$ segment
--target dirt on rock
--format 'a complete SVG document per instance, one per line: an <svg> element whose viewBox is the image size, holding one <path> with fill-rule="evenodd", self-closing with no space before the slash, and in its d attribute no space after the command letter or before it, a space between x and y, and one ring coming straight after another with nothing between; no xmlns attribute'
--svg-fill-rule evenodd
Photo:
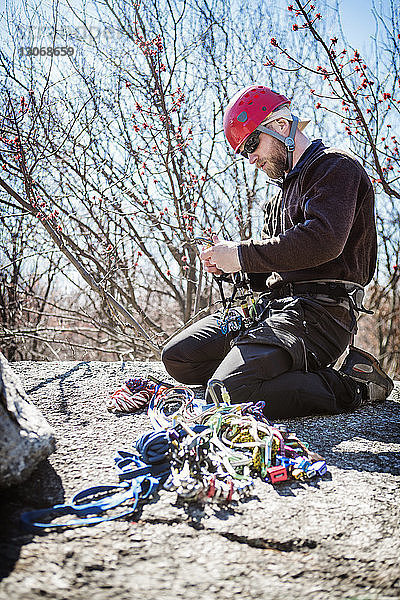
<svg viewBox="0 0 400 600"><path fill-rule="evenodd" d="M136 437L152 428L145 410L131 415L118 416L106 410L105 399L127 378L154 375L169 381L161 363L39 362L12 363L32 401L39 408L57 433L57 451L46 461L42 463L24 484L9 489L1 494L0 600L32 600L47 598L57 600L129 600L194 599L211 600L296 598L326 600L386 600L400 598L400 489L400 386L398 382L390 398L380 405L368 406L349 414L290 419L290 428L328 461L329 471L323 478L306 483L295 481L273 486L258 480L251 497L226 507L215 505L187 505L177 502L176 494L164 490L131 517L92 526L39 535L28 534L19 527L19 517L23 511L69 501L76 492L91 485L118 483L113 457L118 449L130 450Z"/></svg>

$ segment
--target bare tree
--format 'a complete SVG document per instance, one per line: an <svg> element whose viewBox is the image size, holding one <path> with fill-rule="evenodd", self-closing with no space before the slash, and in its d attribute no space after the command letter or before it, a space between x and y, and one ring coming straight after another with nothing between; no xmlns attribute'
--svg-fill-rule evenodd
<svg viewBox="0 0 400 600"><path fill-rule="evenodd" d="M241 31L224 2L218 0L210 5L206 2L170 4L158 1L141 4L92 3L92 11L73 9L79 31L67 27L59 13L53 39L64 35L65 45L87 32L79 54L58 64L55 82L53 62L40 76L32 61L22 64L23 76L33 85L22 97L18 92L20 73L11 73L4 52L1 60L6 74L3 87L6 110L3 120L3 169L14 185L15 198L46 228L59 248L80 263L81 273L88 272L96 283L93 290L102 296L102 304L96 303L97 320L107 324L121 343L113 340L117 352L130 352L133 336L103 298L106 291L131 313L136 313L155 346L161 346L167 335L193 317L193 310L212 305L214 297L210 281L202 288L200 265L194 237L216 231L228 237L250 237L254 223L262 218L259 177L229 153L222 132L222 113L234 86L247 85L251 68L253 79L264 70L253 58L267 40L249 43L252 34L257 40L260 22L270 23L270 14L261 1L241 19ZM115 40L105 46L92 34L93 16L101 9L102 29ZM32 70L42 85L33 84ZM10 186L3 179L3 189L8 193Z"/></svg>

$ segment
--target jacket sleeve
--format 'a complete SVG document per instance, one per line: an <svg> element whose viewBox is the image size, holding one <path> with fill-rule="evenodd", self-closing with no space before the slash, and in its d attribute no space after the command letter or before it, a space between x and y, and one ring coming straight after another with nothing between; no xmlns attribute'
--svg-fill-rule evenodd
<svg viewBox="0 0 400 600"><path fill-rule="evenodd" d="M347 156L335 154L320 161L307 172L300 201L303 209L303 221L274 236L258 241L252 239L242 242L239 247L239 258L243 271L255 273L275 271L282 272L311 268L333 260L341 254L348 238L354 219L361 176L361 169L356 162Z"/></svg>

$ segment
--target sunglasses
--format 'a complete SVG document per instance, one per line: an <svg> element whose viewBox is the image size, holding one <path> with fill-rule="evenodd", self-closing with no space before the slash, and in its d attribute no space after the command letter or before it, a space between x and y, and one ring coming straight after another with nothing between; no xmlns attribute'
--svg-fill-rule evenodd
<svg viewBox="0 0 400 600"><path fill-rule="evenodd" d="M247 159L251 153L255 152L259 144L259 140L261 132L256 130L257 131L252 132L246 140L243 149L240 153L243 157Z"/></svg>

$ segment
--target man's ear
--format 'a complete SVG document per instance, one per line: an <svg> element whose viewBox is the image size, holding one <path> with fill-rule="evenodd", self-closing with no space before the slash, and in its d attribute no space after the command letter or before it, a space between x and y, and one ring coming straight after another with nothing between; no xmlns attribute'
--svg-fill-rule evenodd
<svg viewBox="0 0 400 600"><path fill-rule="evenodd" d="M277 118L274 123L278 124L277 125L275 129L278 132L285 136L289 134L290 128L290 121L284 118Z"/></svg>

